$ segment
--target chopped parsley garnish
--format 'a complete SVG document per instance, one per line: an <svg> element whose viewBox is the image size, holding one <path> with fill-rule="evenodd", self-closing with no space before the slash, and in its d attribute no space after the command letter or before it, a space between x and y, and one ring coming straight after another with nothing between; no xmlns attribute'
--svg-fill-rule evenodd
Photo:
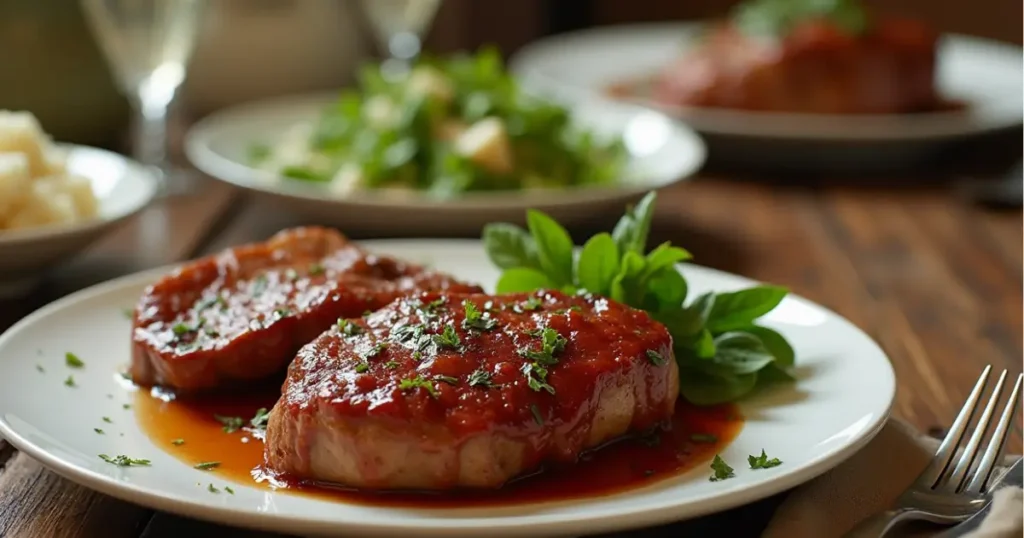
<svg viewBox="0 0 1024 538"><path fill-rule="evenodd" d="M172 326L172 332L177 336L181 336L190 332L191 332L192 328L186 324L182 323L178 323Z"/></svg>
<svg viewBox="0 0 1024 538"><path fill-rule="evenodd" d="M338 330L343 334L350 336L358 335L364 332L361 326L354 323L349 320L343 318L339 318L337 322Z"/></svg>
<svg viewBox="0 0 1024 538"><path fill-rule="evenodd" d="M734 469L725 462L720 456L716 454L710 466L714 474L708 479L713 482L723 480L734 477Z"/></svg>
<svg viewBox="0 0 1024 538"><path fill-rule="evenodd" d="M385 368L390 369L396 369L399 365L400 364L395 361L391 360L384 364Z"/></svg>
<svg viewBox="0 0 1024 538"><path fill-rule="evenodd" d="M269 417L269 413L267 408L259 408L252 419L250 419L249 423L252 428L259 430L263 430L266 428Z"/></svg>
<svg viewBox="0 0 1024 538"><path fill-rule="evenodd" d="M103 416L102 419L103 422L108 423L113 423L113 422L109 417L105 416Z"/></svg>
<svg viewBox="0 0 1024 538"><path fill-rule="evenodd" d="M461 342L459 337L452 325L446 325L444 328L442 333L434 335L433 339L436 344L441 347L449 347L455 349L459 349Z"/></svg>
<svg viewBox="0 0 1024 538"><path fill-rule="evenodd" d="M534 404L530 404L530 410L533 416L535 422L539 425L543 425L544 421L538 408Z"/></svg>
<svg viewBox="0 0 1024 538"><path fill-rule="evenodd" d="M748 455L748 462L751 469L765 469L775 467L781 465L782 461L777 458L770 458L770 460L763 449L760 456Z"/></svg>
<svg viewBox="0 0 1024 538"><path fill-rule="evenodd" d="M356 365L355 369L354 369L356 373L364 373L368 371L369 369L369 365L367 362L363 361Z"/></svg>
<svg viewBox="0 0 1024 538"><path fill-rule="evenodd" d="M324 266L318 263L310 264L308 271L310 276L315 276L323 274L325 270Z"/></svg>
<svg viewBox="0 0 1024 538"><path fill-rule="evenodd" d="M457 385L459 380L455 377L443 375L435 375L433 379L452 385Z"/></svg>
<svg viewBox="0 0 1024 538"><path fill-rule="evenodd" d="M243 427L245 421L240 417L230 417L215 414L214 418L223 425L223 431L226 433L232 433Z"/></svg>
<svg viewBox="0 0 1024 538"><path fill-rule="evenodd" d="M527 379L529 388L538 392L542 390L546 391L550 394L555 395L555 389L550 385L546 383L548 371L545 367L541 366L536 363L526 363L521 367L521 371Z"/></svg>
<svg viewBox="0 0 1024 538"><path fill-rule="evenodd" d="M718 437L712 434L696 433L690 435L689 438L692 441L698 443L714 443L718 441Z"/></svg>
<svg viewBox="0 0 1024 538"><path fill-rule="evenodd" d="M149 466L152 462L147 459L137 459L122 455L117 455L116 457L112 457L106 454L100 454L98 457L104 461L111 464L124 467L137 466Z"/></svg>
<svg viewBox="0 0 1024 538"><path fill-rule="evenodd" d="M658 366L663 366L666 362L663 356L658 352L654 350L646 350L646 355L648 359L653 365Z"/></svg>
<svg viewBox="0 0 1024 538"><path fill-rule="evenodd" d="M535 391L545 390L551 394L555 393L554 388L547 384L548 367L555 365L558 361L556 355L563 350L568 340L555 330L550 328L545 328L540 332L541 342L541 347L539 351L526 348L518 350L519 354L533 362L524 364L521 370L526 377L530 388Z"/></svg>
<svg viewBox="0 0 1024 538"><path fill-rule="evenodd" d="M362 356L366 359L370 359L375 357L387 349L389 343L382 341L378 342Z"/></svg>
<svg viewBox="0 0 1024 538"><path fill-rule="evenodd" d="M290 309L284 308L278 308L273 311L273 313L276 319L281 319L289 317L294 314Z"/></svg>
<svg viewBox="0 0 1024 538"><path fill-rule="evenodd" d="M540 332L541 342L541 350L539 351L528 349L520 349L519 354L545 366L550 366L558 363L555 356L563 350L567 342L566 338L555 330L550 328L545 328Z"/></svg>
<svg viewBox="0 0 1024 538"><path fill-rule="evenodd" d="M99 428L94 428L94 432L98 434L103 434L105 433L104 430L103 430Z"/></svg>
<svg viewBox="0 0 1024 538"><path fill-rule="evenodd" d="M207 485L207 490L212 493L219 493L219 492L218 488L214 487L212 483L211 483Z"/></svg>
<svg viewBox="0 0 1024 538"><path fill-rule="evenodd" d="M194 468L201 470L211 470L216 468L220 466L220 462L214 461L208 462L202 462L195 465Z"/></svg>
<svg viewBox="0 0 1024 538"><path fill-rule="evenodd" d="M185 440L180 438L179 439L175 439L171 441L171 444L176 446L180 446L184 444Z"/></svg>
<svg viewBox="0 0 1024 538"><path fill-rule="evenodd" d="M64 380L64 385L69 387L73 387L77 386L74 377L70 375Z"/></svg>
<svg viewBox="0 0 1024 538"><path fill-rule="evenodd" d="M522 313L528 311L535 311L541 308L543 304L541 300L534 296L531 296L523 302L515 304L512 309L516 313Z"/></svg>
<svg viewBox="0 0 1024 538"><path fill-rule="evenodd" d="M45 370L43 366L37 364L36 367L37 371L41 372L41 373L45 372Z"/></svg>
<svg viewBox="0 0 1024 538"><path fill-rule="evenodd" d="M85 363L75 354L71 352L65 352L65 362L68 367L77 368L81 368L85 366Z"/></svg>
<svg viewBox="0 0 1024 538"><path fill-rule="evenodd" d="M477 308L475 304L468 300L464 300L463 305L465 313L465 318L463 321L463 327L469 329L471 328L483 331L491 330L496 326L497 322L495 319L491 318L489 314L484 314Z"/></svg>
<svg viewBox="0 0 1024 538"><path fill-rule="evenodd" d="M230 486L225 486L223 490L232 495L234 495L235 492L234 491Z"/></svg>
<svg viewBox="0 0 1024 538"><path fill-rule="evenodd" d="M419 351L415 351L412 356L413 359L419 361L422 357L422 353Z"/></svg>
<svg viewBox="0 0 1024 538"><path fill-rule="evenodd" d="M126 410L131 409L131 404L125 403L126 404L122 404L122 408Z"/></svg>
<svg viewBox="0 0 1024 538"><path fill-rule="evenodd" d="M215 305L219 305L220 309L222 310L226 309L227 305L223 297L218 295L214 295L205 298L195 304L193 311L200 312L206 310Z"/></svg>
<svg viewBox="0 0 1024 538"><path fill-rule="evenodd" d="M477 369L470 374L468 378L468 384L472 387L483 387L488 388L494 386L492 380L492 375L488 372L482 369Z"/></svg>
<svg viewBox="0 0 1024 538"><path fill-rule="evenodd" d="M437 398L439 393L434 385L431 381L426 379L421 376L416 376L418 377L403 379L399 385L399 389L404 391L411 390L418 388L422 388L428 392L432 397Z"/></svg>

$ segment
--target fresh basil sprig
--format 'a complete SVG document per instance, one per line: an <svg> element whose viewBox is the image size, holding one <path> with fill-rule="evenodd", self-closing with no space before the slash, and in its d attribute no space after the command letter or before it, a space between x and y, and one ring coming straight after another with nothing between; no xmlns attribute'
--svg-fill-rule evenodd
<svg viewBox="0 0 1024 538"><path fill-rule="evenodd" d="M757 320L774 309L786 296L788 290L774 286L759 286L732 292L702 294L688 301L688 284L675 265L692 257L687 251L666 242L644 254L657 194L650 192L623 215L611 233L600 233L592 237L579 249L575 249L568 233L560 224L542 212L530 210L527 215L527 229L505 223L490 224L483 229L483 240L486 252L493 263L503 270L497 285L497 293L529 292L541 289L555 289L570 293L584 290L647 311L652 317L666 326L673 338L675 355L680 369L680 393L686 400L698 405L710 405L738 400L762 383L793 380L787 371L794 364L795 354L790 344L775 330L756 324Z"/></svg>

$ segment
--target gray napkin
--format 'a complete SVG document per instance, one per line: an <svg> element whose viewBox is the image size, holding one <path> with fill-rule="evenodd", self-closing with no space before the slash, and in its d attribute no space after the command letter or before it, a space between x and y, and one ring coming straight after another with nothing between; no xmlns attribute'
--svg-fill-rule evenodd
<svg viewBox="0 0 1024 538"><path fill-rule="evenodd" d="M923 471L938 446L938 441L920 434L904 422L891 418L881 432L863 449L834 469L794 490L779 507L761 538L821 538L840 537L863 518L887 508L896 497ZM1021 509L1024 496L1020 488L1006 487L996 492L990 513L979 528L963 538L1020 538L1024 532Z"/></svg>

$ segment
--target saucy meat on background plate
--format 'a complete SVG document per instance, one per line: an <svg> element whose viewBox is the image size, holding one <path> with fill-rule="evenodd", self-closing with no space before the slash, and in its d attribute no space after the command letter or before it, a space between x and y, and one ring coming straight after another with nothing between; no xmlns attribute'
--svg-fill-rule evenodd
<svg viewBox="0 0 1024 538"><path fill-rule="evenodd" d="M623 82L610 89L614 95L642 95L664 105L815 114L898 114L933 111L952 107L936 90L936 62L939 33L918 20L871 12L855 0L808 1L750 0L738 6L730 18L710 25L695 45L644 82Z"/></svg>

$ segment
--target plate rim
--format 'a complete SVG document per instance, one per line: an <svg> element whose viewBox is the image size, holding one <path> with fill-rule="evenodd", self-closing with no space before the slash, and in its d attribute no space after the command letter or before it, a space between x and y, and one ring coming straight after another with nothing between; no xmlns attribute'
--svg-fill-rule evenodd
<svg viewBox="0 0 1024 538"><path fill-rule="evenodd" d="M123 154L91 146L69 143L56 143L55 147L68 152L84 152L98 154L108 158L125 162L133 171L132 175L137 177L144 186L146 193L138 203L106 218L102 217L71 223L52 224L16 230L0 230L0 248L32 242L49 240L57 237L88 233L114 225L136 215L150 205L160 194L160 182L157 176L145 165Z"/></svg>
<svg viewBox="0 0 1024 538"><path fill-rule="evenodd" d="M890 390L884 396L886 403L865 426L859 437L848 443L808 459L799 470L753 485L731 486L714 495L690 502L685 517L679 518L680 505L660 505L654 508L610 511L597 515L567 517L563 515L507 516L485 519L465 517L409 520L397 523L382 520L341 523L288 514L259 512L236 507L205 504L175 493L158 493L134 483L121 482L112 477L63 460L19 434L0 412L0 435L18 449L61 476L90 489L132 503L197 519L255 529L321 534L354 533L370 536L389 536L393 533L414 531L417 536L474 536L486 527L496 536L528 536L539 532L557 534L587 532L611 532L688 520L753 502L808 482L847 460L873 439L887 422L895 402L896 378L890 359L874 339L846 318L826 307L793 293L792 297L822 310L835 320L851 329L873 347L883 361ZM49 315L76 303L129 287L141 287L188 262L184 261L117 277L71 293L37 309L0 334L0 347L24 328ZM370 248L400 248L404 245L440 245L460 247L480 246L479 239L414 239L404 238L358 241L360 245ZM707 274L731 278L742 284L759 282L743 276L700 265L687 263L682 265ZM458 525L459 518L469 524Z"/></svg>
<svg viewBox="0 0 1024 538"><path fill-rule="evenodd" d="M186 157L201 172L216 179L253 192L307 202L337 205L356 205L380 208L404 208L448 210L484 210L529 204L552 205L573 205L637 195L692 179L706 162L708 150L703 138L695 131L662 112L631 103L616 103L612 106L636 113L653 113L664 119L672 132L672 136L688 147L693 156L677 174L643 184L618 184L569 188L465 193L452 199L434 199L415 192L392 196L382 189L351 192L341 195L320 187L276 181L261 182L251 179L261 171L218 154L211 147L211 141L216 138L217 131L242 116L257 114L262 109L326 105L335 100L342 89L292 94L252 100L226 107L204 117L190 126L185 135L183 146ZM601 100L586 100L600 105ZM274 176L267 171L264 176Z"/></svg>
<svg viewBox="0 0 1024 538"><path fill-rule="evenodd" d="M968 113L952 111L914 114L837 115L752 111L706 107L674 107L640 99L626 99L622 101L663 113L670 117L687 123L699 132L723 136L774 138L789 140L820 140L832 142L914 142L962 138L1019 127L1024 120L1019 116L980 123ZM577 97L595 95L594 89L582 85L573 85L551 77L531 66L535 58L544 56L547 51L578 41L590 41L601 38L622 39L622 34L678 31L680 38L693 34L714 20L696 21L644 22L599 26L548 36L526 44L512 55L508 63L510 72L519 77L525 87L536 85L540 91ZM1005 52L1015 50L1012 44L965 34L942 33L936 47L961 46L981 46L998 48ZM828 128L838 123L853 126L848 129ZM905 121L910 118L918 120L912 123ZM741 122L745 125L741 128L734 127ZM943 62L941 53L937 62Z"/></svg>

